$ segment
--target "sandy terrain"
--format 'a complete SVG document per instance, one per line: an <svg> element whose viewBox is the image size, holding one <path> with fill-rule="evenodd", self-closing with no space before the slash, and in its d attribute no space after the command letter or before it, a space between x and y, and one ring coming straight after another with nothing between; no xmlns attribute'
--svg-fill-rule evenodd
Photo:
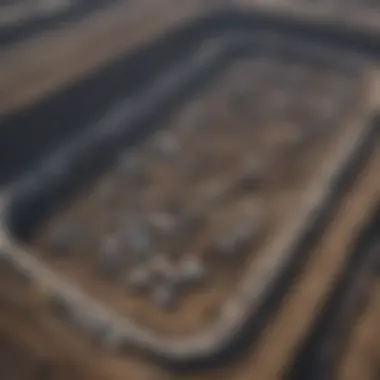
<svg viewBox="0 0 380 380"><path fill-rule="evenodd" d="M378 323L380 312L380 288L379 281L376 277L373 282L370 293L369 300L365 309L360 315L354 327L352 328L344 356L341 361L338 380L343 380L359 379L367 380L374 380L379 378L380 371L379 367L380 357L380 347L379 343L380 335Z"/></svg>
<svg viewBox="0 0 380 380"><path fill-rule="evenodd" d="M95 12L85 19L43 34L9 48L0 55L0 116L33 103L62 87L70 85L82 77L94 71L116 57L143 45L167 31L208 11L209 6L198 1L184 2L177 7L173 5L173 0L165 0L153 3L149 0L134 2L122 1L100 12Z"/></svg>

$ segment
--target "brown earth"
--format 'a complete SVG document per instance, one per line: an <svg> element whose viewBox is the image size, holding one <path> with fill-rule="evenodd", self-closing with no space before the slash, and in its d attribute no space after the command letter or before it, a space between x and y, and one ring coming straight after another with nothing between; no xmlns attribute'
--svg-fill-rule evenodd
<svg viewBox="0 0 380 380"><path fill-rule="evenodd" d="M380 335L378 322L380 314L380 286L378 278L374 279L370 290L369 299L365 308L360 315L350 333L343 358L341 360L337 379L342 380L355 380L353 379L373 380L378 379L380 375L380 370L379 366L380 360Z"/></svg>
<svg viewBox="0 0 380 380"><path fill-rule="evenodd" d="M15 111L35 102L53 93L59 88L64 87L93 72L126 51L133 49L148 42L172 28L202 16L227 7L243 11L259 9L269 13L282 14L303 21L307 20L311 23L352 25L361 30L378 31L378 14L372 10L360 12L354 7L351 12L349 6L347 12L342 12L342 8L337 7L337 11L331 12L331 8L314 4L295 4L289 1L243 0L228 0L223 2L205 1L200 0L176 2L172 0L164 0L153 2L149 0L133 1L120 0L108 9L93 13L83 20L64 25L2 50L0 58L0 116ZM99 41L103 42L100 50Z"/></svg>
<svg viewBox="0 0 380 380"><path fill-rule="evenodd" d="M163 34L167 31L208 12L213 5L199 1L185 1L175 6L173 0L165 0L153 2L149 0L141 1L121 1L100 12L95 12L83 20L44 33L10 47L0 53L0 115L12 112L51 94L61 87L68 86L84 76L88 75L103 66L116 57L143 45Z"/></svg>

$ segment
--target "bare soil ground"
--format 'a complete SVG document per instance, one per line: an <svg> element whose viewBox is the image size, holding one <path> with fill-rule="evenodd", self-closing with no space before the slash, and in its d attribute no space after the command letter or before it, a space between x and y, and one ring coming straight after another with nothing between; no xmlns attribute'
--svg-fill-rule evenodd
<svg viewBox="0 0 380 380"><path fill-rule="evenodd" d="M378 323L380 312L380 286L378 278L375 278L371 287L369 299L364 310L360 315L350 333L349 339L346 347L345 352L340 364L339 375L339 380L349 380L354 379L373 380L378 379L380 374L379 364L380 360L380 335Z"/></svg>
<svg viewBox="0 0 380 380"><path fill-rule="evenodd" d="M303 2L299 4L295 1L231 0L220 2L209 1L205 2L200 0L176 2L172 0L150 1L132 1L120 0L105 10L97 12L78 22L67 23L2 51L0 59L0 115L15 111L35 102L61 88L98 69L127 50L131 50L162 34L167 30L203 15L227 8L246 11L263 10L270 13L287 15L292 18L319 24L352 24L358 30L378 31L379 17L376 4L355 6L353 1L349 7L345 2L335 6ZM7 2L3 7L11 7Z"/></svg>
<svg viewBox="0 0 380 380"><path fill-rule="evenodd" d="M1 52L0 61L0 115L10 113L36 102L63 87L68 86L83 77L90 74L122 54L140 47L171 29L208 12L213 7L200 1L184 2L173 6L173 0L164 0L160 2L147 1L121 1L99 12L95 12L79 22L61 26L10 47Z"/></svg>

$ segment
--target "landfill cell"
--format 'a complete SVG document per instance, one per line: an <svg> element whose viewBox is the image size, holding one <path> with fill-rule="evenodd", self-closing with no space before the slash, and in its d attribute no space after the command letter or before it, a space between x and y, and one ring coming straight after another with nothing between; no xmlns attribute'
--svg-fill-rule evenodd
<svg viewBox="0 0 380 380"><path fill-rule="evenodd" d="M48 44L4 50L1 110L11 113L49 97L49 91L59 92L79 78L98 75L99 67L121 58L112 75L81 89L86 100L78 103L78 119L58 106L59 114L40 103L41 118L21 119L21 127L53 128L70 126L78 132L60 144L88 136L89 144L79 142L71 160L86 173L97 156L118 156L88 187L62 203L47 220L35 223L32 236L27 238L12 224L13 205L21 200L16 187L11 187L10 208L0 213L0 259L7 262L0 265L0 371L9 379L52 379L109 377L124 378L136 359L136 379L250 379L253 372L258 380L278 379L295 357L302 371L308 364L306 379L375 379L379 377L376 319L378 315L378 281L371 287L367 306L360 302L368 288L372 258L364 254L360 265L350 258L351 247L378 197L379 181L375 179L378 147L367 174L359 162L378 141L372 118L378 110L379 74L360 52L377 52L380 20L379 1L262 1L244 0L171 4L171 0L152 6L148 2L129 2L47 38ZM41 29L58 26L104 3L79 0L33 1L0 1L0 44L6 45L32 33L42 19ZM261 331L248 343L238 361L230 361L227 372L219 363L212 370L195 374L160 371L143 356L128 355L134 347L172 364L212 358L226 347L236 351L237 338L254 326ZM28 223L29 211L43 209L41 196L29 207L35 192L49 194L49 176L57 178L62 167L52 152L41 152L53 173L35 178L24 212L13 218ZM144 54L145 46L156 35L164 39L173 35L166 30L199 16L200 20L166 46L159 43L153 53ZM118 152L126 131L141 127L148 135ZM92 136L98 125L84 122L102 116L116 123ZM141 46L141 58L122 68L122 56ZM63 162L61 188L75 188ZM199 52L189 53L205 31L207 42ZM243 54L231 53L241 41L245 52L247 35L253 45ZM166 111L166 97L175 96L177 86L179 102ZM125 110L111 105L122 97L123 85L127 99ZM175 69L182 56L187 71ZM148 118L162 108L165 117ZM125 78L133 72L136 67L136 81ZM190 80L197 89L187 94ZM333 215L341 202L343 213ZM171 10L156 17L164 6ZM12 277L14 268L18 274L16 284ZM7 126L15 127L11 114ZM304 38L293 36L304 29ZM94 113L81 119L80 112ZM18 297L20 288L29 295ZM329 44L315 42L320 37ZM261 31L255 34L256 21ZM266 34L273 27L277 32Z"/></svg>
<svg viewBox="0 0 380 380"><path fill-rule="evenodd" d="M178 358L207 355L216 347L230 341L251 316L259 312L261 304L278 281L283 271L293 264L293 257L303 236L318 224L319 215L329 208L330 201L342 191L336 182L348 167L355 168L356 156L370 136L376 79L366 61L353 54L307 43L276 38L262 51L232 60L218 75L155 127L146 140L121 154L108 172L99 177L87 192L72 201L39 227L21 255L13 258L28 275L54 289L48 301L53 309L109 345L120 347L130 344ZM99 308L97 314L90 306L93 301ZM175 343L160 343L163 337Z"/></svg>
<svg viewBox="0 0 380 380"><path fill-rule="evenodd" d="M321 151L326 154L329 142L333 150L340 131L331 127L359 100L345 98L360 96L353 78L337 77L335 72L321 72L305 67L300 68L296 65L248 59L232 65L222 78L194 101L177 112L143 145L125 153L116 167L99 180L92 190L65 212L55 216L46 228L39 232L32 245L42 258L119 311L164 332L188 333L201 327L207 314L217 313L220 303L236 292L236 284L248 262L259 258L260 252L283 225L320 163ZM301 85L300 91L291 87ZM256 85L256 80L265 82Z"/></svg>

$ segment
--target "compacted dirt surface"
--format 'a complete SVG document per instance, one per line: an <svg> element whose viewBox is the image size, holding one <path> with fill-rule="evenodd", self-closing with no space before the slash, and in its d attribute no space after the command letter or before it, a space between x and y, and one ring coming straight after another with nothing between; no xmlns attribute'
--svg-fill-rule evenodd
<svg viewBox="0 0 380 380"><path fill-rule="evenodd" d="M190 63L212 55L222 46L223 68L199 81L199 87L158 121L151 121L148 136L122 152L85 190L76 194L33 229L33 234L25 240L10 219L1 218L0 241L0 372L6 380L126 379L147 380L239 379L250 380L303 379L293 367L305 359L324 368L307 369L314 380L376 379L379 375L378 306L379 286L367 259L365 268L351 269L351 252L378 208L380 189L379 175L380 149L374 116L379 112L380 77L374 56L328 42L321 37L308 40L307 36L263 31L256 35L251 26L249 32L235 33L227 28L220 36L207 35L207 43L181 59L189 63L189 72L196 69ZM301 12L314 2L294 1L264 3L240 0L223 2L119 1L69 24L54 26L4 47L0 56L0 112L10 129L13 115L32 112L34 105L113 62L117 58L134 52L179 27L224 8L241 12L269 9L287 14L292 23L298 19L322 25ZM328 305L344 277L354 289L358 276L366 276L365 286L365 302L344 304L330 319L337 325L347 317L351 322L335 336L328 328L320 330L327 338L314 341L308 333L329 316ZM74 2L55 2L48 11L45 1L24 9L21 2L0 2L0 24L21 23L45 12L60 12ZM161 99L177 82L182 83L174 67L166 68L155 78L161 85L150 90L148 82L135 99ZM104 133L103 139L134 126L123 123L123 113L105 108L106 120L122 120ZM365 9L357 14L376 18L378 5L350 2L347 25L351 27L351 9ZM256 36L254 48L229 60L224 57L251 38ZM61 170L52 151L41 160L51 164L53 178ZM11 207L17 200L4 184L0 205L10 195ZM331 9L346 3L318 2L320 9ZM321 17L339 27L343 21L325 16ZM98 124L90 125L85 132L91 142L91 133ZM335 358L324 360L330 344ZM154 114L153 105L136 114ZM313 360L301 351L312 346ZM23 127L36 128L31 116ZM379 38L370 22L366 31ZM37 177L32 192L42 186ZM2 215L9 216L13 209L8 207ZM69 188L75 185L68 181L61 186ZM361 29L359 21L352 30Z"/></svg>
<svg viewBox="0 0 380 380"><path fill-rule="evenodd" d="M111 60L129 52L133 52L174 28L205 14L215 7L210 4L197 1L190 2L186 1L182 2L177 6L173 6L173 0L165 0L161 2L120 0L110 4L102 10L91 12L78 21L61 23L54 28L54 24L42 33L38 33L5 47L1 47L0 68L0 116L15 112L48 96L72 84L105 65Z"/></svg>
<svg viewBox="0 0 380 380"><path fill-rule="evenodd" d="M338 374L337 378L344 380L357 379L378 379L380 372L379 364L380 358L379 336L378 319L380 314L379 295L379 281L376 277L372 283L370 289L367 302L364 309L359 315L354 326L351 330L343 357L340 362Z"/></svg>

